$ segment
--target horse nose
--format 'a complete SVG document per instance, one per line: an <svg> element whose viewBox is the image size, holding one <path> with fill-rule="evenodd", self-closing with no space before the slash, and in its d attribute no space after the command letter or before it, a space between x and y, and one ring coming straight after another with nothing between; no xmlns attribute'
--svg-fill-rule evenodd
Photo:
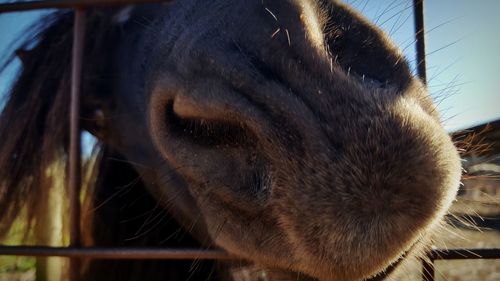
<svg viewBox="0 0 500 281"><path fill-rule="evenodd" d="M326 163L314 162L315 174L314 178L308 173L302 175L298 188L278 190L281 205L288 208L282 210L283 218L290 230L291 239L304 255L308 268L324 268L324 272L320 273L327 281L329 275L339 276L338 280L357 280L383 271L387 265L394 262L432 229L441 219L450 205L458 188L461 172L459 156L449 137L436 119L424 112L419 106L403 100L394 104L383 114L377 115L374 110L369 118L353 121L358 127L353 127L341 150ZM318 253L326 260L335 261L336 269L332 269L325 261L317 259Z"/></svg>

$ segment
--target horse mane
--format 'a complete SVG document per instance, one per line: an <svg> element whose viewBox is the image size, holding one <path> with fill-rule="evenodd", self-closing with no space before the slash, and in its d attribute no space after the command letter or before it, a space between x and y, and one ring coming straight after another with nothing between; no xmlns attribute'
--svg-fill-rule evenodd
<svg viewBox="0 0 500 281"><path fill-rule="evenodd" d="M30 50L25 52L22 68L10 92L0 118L0 177L1 181L0 204L0 211L3 215L0 227L0 233L4 234L23 209L27 212L28 224L31 225L35 216L41 209L45 200L45 190L52 185L46 171L48 166L56 161L66 163L67 155L68 124L67 120L69 97L67 93L69 88L71 47L71 21L69 15L57 13L49 16L31 28L29 39L22 45L25 47L32 43L36 45Z"/></svg>
<svg viewBox="0 0 500 281"><path fill-rule="evenodd" d="M73 12L59 11L46 16L30 28L21 46L22 54L18 53L22 62L22 67L6 99L5 106L0 115L0 194L0 212L2 219L0 226L0 239L5 238L15 221L20 220L27 225L22 231L28 235L36 224L38 215L47 211L48 191L56 184L49 170L57 164L56 178L65 180L68 161L69 115L71 60L73 29ZM100 140L90 156L84 174L90 175L87 179L82 214L82 241L84 245L109 246L140 246L197 247L201 246L163 209L154 207L159 204L147 191L137 172L119 153ZM100 100L107 98L111 65L111 52L121 29L112 23L112 9L88 10L82 84L82 129L92 131L93 122L88 122L86 110ZM213 262L169 261L90 261L86 261L81 276L94 280L113 280L119 276L123 280L185 280L189 278L204 278L208 280L215 278ZM14 54L2 63L0 71L15 58ZM157 220L149 222L144 214L148 214ZM139 232L145 225L146 231Z"/></svg>
<svg viewBox="0 0 500 281"><path fill-rule="evenodd" d="M186 248L201 247L169 214L167 210L160 207L158 201L151 194L146 191L138 173L134 169L119 152L107 146L99 148L97 172L95 170L95 188L89 206L94 211L86 212L92 216L86 218L82 230L85 234L83 244L90 245L116 247L155 247ZM142 260L92 260L86 261L82 275L84 280L150 280L154 281L169 280L177 281L186 280L220 280L221 274L226 274L218 263L212 261Z"/></svg>
<svg viewBox="0 0 500 281"><path fill-rule="evenodd" d="M68 156L69 120L69 100L73 27L73 13L66 11L51 13L29 28L21 47L22 51L17 51L22 61L22 67L8 94L4 107L0 115L0 196L0 212L2 216L2 224L0 224L0 236L4 236L21 212L25 212L29 229L36 220L36 214L44 211L47 191L53 184L47 169L56 162L63 167L57 176L64 177ZM94 78L95 72L103 68L94 62L103 61L105 54L99 54L98 49L106 43L105 39L111 29L104 26L103 13L96 12L89 15L88 28L93 31L88 33L85 55L89 59L85 61L84 68L86 72L94 74L84 76L85 84ZM13 60L14 55L3 62L0 71ZM86 87L86 93L98 90Z"/></svg>

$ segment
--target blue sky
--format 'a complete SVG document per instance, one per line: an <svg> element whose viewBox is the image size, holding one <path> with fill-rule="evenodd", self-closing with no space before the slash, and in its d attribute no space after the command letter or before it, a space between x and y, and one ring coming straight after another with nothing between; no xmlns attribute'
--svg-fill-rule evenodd
<svg viewBox="0 0 500 281"><path fill-rule="evenodd" d="M455 130L468 127L472 125L500 118L500 91L496 83L500 78L500 0L483 0L479 1L463 0L426 0L424 10L426 34L427 71L429 91L436 101L443 118L447 130ZM389 33L414 67L415 49L413 44L413 35L414 29L413 20L412 1L404 0L348 0L353 6L382 27L385 31Z"/></svg>
<svg viewBox="0 0 500 281"><path fill-rule="evenodd" d="M500 16L500 1L496 0L473 1L469 0L426 0L425 5L425 14L429 91L437 102L447 130L455 130L483 122L500 118L500 92L496 84L500 78ZM414 67L415 49L413 39L414 27L411 0L346 0L355 8L382 27L393 39ZM7 48L22 31L26 27L40 16L40 12L26 12L0 15L0 60L5 57ZM0 74L0 96L6 92L19 66L19 62L15 61L4 73Z"/></svg>

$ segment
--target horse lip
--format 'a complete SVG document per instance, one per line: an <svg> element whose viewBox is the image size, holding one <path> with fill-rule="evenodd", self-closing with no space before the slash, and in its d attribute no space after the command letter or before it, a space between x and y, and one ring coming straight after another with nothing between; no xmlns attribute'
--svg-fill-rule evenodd
<svg viewBox="0 0 500 281"><path fill-rule="evenodd" d="M381 281L383 280L391 274L398 266L402 261L407 253L406 251L396 262L391 264L383 270L376 274L375 276L368 279L365 279L365 281Z"/></svg>
<svg viewBox="0 0 500 281"><path fill-rule="evenodd" d="M367 279L364 279L364 281L382 281L392 273L395 271L395 270L409 254L415 247L419 242L421 240L417 240L406 251L401 255L397 261L392 263L384 269L376 274L374 276Z"/></svg>

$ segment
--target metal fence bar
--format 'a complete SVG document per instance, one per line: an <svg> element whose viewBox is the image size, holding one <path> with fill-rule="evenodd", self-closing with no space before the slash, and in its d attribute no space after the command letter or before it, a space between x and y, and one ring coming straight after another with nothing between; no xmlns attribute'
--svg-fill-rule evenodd
<svg viewBox="0 0 500 281"><path fill-rule="evenodd" d="M44 9L61 9L82 8L86 7L115 6L130 4L157 3L165 2L167 3L173 0L47 0L45 1L36 1L20 2L0 4L0 13L9 12L27 11L31 10Z"/></svg>
<svg viewBox="0 0 500 281"><path fill-rule="evenodd" d="M470 249L448 249L450 250L442 249L435 249L431 251L428 255L429 259L434 260L450 260L473 259L500 259L500 248L484 248L482 249L472 248Z"/></svg>
<svg viewBox="0 0 500 281"><path fill-rule="evenodd" d="M145 248L123 247L56 247L34 246L0 246L0 256L6 255L21 256L53 256L75 258L109 259L120 260L140 259L180 260L184 259L193 260L199 259L204 260L213 260L218 259L225 260L238 258L231 256L222 250L205 249L175 248Z"/></svg>
<svg viewBox="0 0 500 281"><path fill-rule="evenodd" d="M415 44L416 48L417 68L417 73L418 75L424 83L427 83L426 75L425 40L424 15L424 0L414 0L413 3L414 12L415 32L415 40L416 38Z"/></svg>
<svg viewBox="0 0 500 281"><path fill-rule="evenodd" d="M422 276L423 280L428 281L435 281L435 276L434 261L439 260L452 260L475 259L500 259L500 248L486 248L484 249L451 249L447 250L443 249L435 249L431 251L427 254L427 259L422 259Z"/></svg>
<svg viewBox="0 0 500 281"><path fill-rule="evenodd" d="M82 63L84 51L86 16L84 8L77 8L74 12L73 43L72 50L71 96L70 103L70 130L68 182L70 225L70 232L69 241L71 247L76 247L80 246L80 216L81 172L82 167L81 162L80 111L80 96L82 72ZM69 272L70 276L69 280L78 280L80 264L79 259L71 259Z"/></svg>
<svg viewBox="0 0 500 281"><path fill-rule="evenodd" d="M223 250L211 249L162 248L158 247L143 247L139 248L135 247L57 247L35 246L10 246L0 245L0 256L7 255L36 256L48 256L52 255L68 257L83 257L96 258L119 259L196 259L201 255L203 259L236 259ZM473 248L467 249L461 248L459 249L451 249L447 250L437 249L430 251L427 258L431 261L440 260L484 259L500 259L500 248L493 248L477 249Z"/></svg>
<svg viewBox="0 0 500 281"><path fill-rule="evenodd" d="M425 281L434 281L435 277L434 265L433 261L428 261L424 259L422 259L422 279Z"/></svg>

